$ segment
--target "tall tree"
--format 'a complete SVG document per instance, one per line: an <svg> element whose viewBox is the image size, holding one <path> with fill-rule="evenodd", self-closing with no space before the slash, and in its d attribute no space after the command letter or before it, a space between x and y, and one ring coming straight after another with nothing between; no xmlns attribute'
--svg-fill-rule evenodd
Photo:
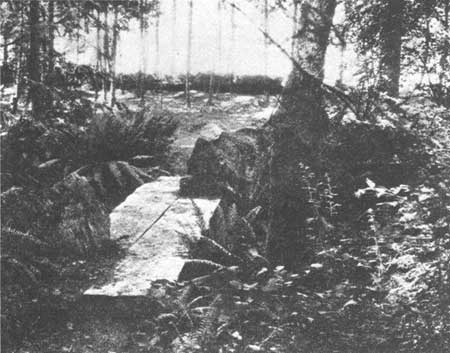
<svg viewBox="0 0 450 353"><path fill-rule="evenodd" d="M23 81L24 69L23 64L24 52L23 45L20 44L15 46L16 48L15 52L17 64L16 62L16 75L15 79L16 85L16 94L13 100L12 107L12 113L15 114L18 108L18 103L22 95L23 87ZM22 5L19 9L19 38L24 38L24 27L25 21L24 6Z"/></svg>
<svg viewBox="0 0 450 353"><path fill-rule="evenodd" d="M265 33L269 33L269 15L268 0L264 0L264 26L263 26ZM268 74L268 50L269 42L266 36L264 39L264 75L267 76Z"/></svg>
<svg viewBox="0 0 450 353"><path fill-rule="evenodd" d="M440 63L441 71L439 75L439 78L441 85L445 85L450 79L450 59L449 61L450 53L450 39L448 35L447 35L443 42L442 47L441 54L439 62ZM443 14L441 22L444 30L443 32L447 34L450 33L450 0L444 0L443 9Z"/></svg>
<svg viewBox="0 0 450 353"><path fill-rule="evenodd" d="M146 70L146 56L145 35L145 18L144 16L146 4L146 0L140 0L139 5L139 27L141 46L141 60L138 81L138 92L140 96L141 100L141 105L144 101L144 77Z"/></svg>
<svg viewBox="0 0 450 353"><path fill-rule="evenodd" d="M95 28L96 26L96 74L95 97L96 101L98 98L98 93L101 88L103 81L101 78L101 74L103 70L102 57L101 32L101 14L99 6L96 11Z"/></svg>
<svg viewBox="0 0 450 353"><path fill-rule="evenodd" d="M155 61L154 65L155 67L154 69L156 77L160 77L160 32L159 34L160 28L160 13L159 6L158 6L156 15L154 32L155 36L154 41L155 39Z"/></svg>
<svg viewBox="0 0 450 353"><path fill-rule="evenodd" d="M51 73L53 72L55 64L55 52L54 43L55 35L54 12L54 2L53 0L49 0L48 5L48 16L47 20L48 34L48 72Z"/></svg>
<svg viewBox="0 0 450 353"><path fill-rule="evenodd" d="M222 48L222 42L223 44L222 35L222 18L223 0L218 0L217 5L217 18L218 16L217 33L217 73L221 73L223 69ZM218 80L216 89L218 93L221 90L220 83L221 80Z"/></svg>
<svg viewBox="0 0 450 353"><path fill-rule="evenodd" d="M294 36L297 34L297 23L298 11L299 5L297 0L293 0L293 27L291 45L291 56L294 56L295 46Z"/></svg>
<svg viewBox="0 0 450 353"><path fill-rule="evenodd" d="M116 102L116 67L117 49L119 30L118 16L119 12L119 7L117 2L113 2L114 12L114 19L112 31L113 36L112 41L111 51L110 70L110 90L111 106L113 107Z"/></svg>
<svg viewBox="0 0 450 353"><path fill-rule="evenodd" d="M171 46L172 44L171 52L171 56L170 61L171 59L170 70L172 75L176 74L175 73L175 68L176 48L177 50L176 41L176 32L177 12L177 8L176 1L178 0L173 0L172 5L172 9L171 30Z"/></svg>
<svg viewBox="0 0 450 353"><path fill-rule="evenodd" d="M404 0L387 0L382 8L382 14L380 17L380 47L379 88L391 96L397 97L399 93L399 86L401 67L401 54L403 27L403 14L405 5Z"/></svg>
<svg viewBox="0 0 450 353"><path fill-rule="evenodd" d="M291 264L303 256L306 249L302 246L305 242L305 200L299 180L299 166L307 161L314 160L314 153L320 144L321 139L327 131L328 121L323 105L321 82L323 78L325 55L331 26L336 4L335 0L306 0L302 2L297 20L298 26L298 31L294 37L294 57L296 62L287 82L281 98L280 106L270 122L273 135L273 142L269 167L270 200L269 223L270 232L269 247L269 257L275 262Z"/></svg>
<svg viewBox="0 0 450 353"><path fill-rule="evenodd" d="M232 80L233 80L235 71L235 56L236 34L236 23L235 18L236 14L234 6L231 6L230 13L230 44L228 62L228 71L231 75Z"/></svg>
<svg viewBox="0 0 450 353"><path fill-rule="evenodd" d="M207 104L211 105L213 101L214 91L214 78L217 69L217 65L220 65L221 49L221 0L217 0L217 20L218 24L217 30L216 53L212 56L209 83L209 87L208 102Z"/></svg>
<svg viewBox="0 0 450 353"><path fill-rule="evenodd" d="M193 0L188 0L188 36L187 45L186 68L186 73L185 90L186 102L188 107L191 107L190 85L191 63L192 36L193 16Z"/></svg>
<svg viewBox="0 0 450 353"><path fill-rule="evenodd" d="M103 68L104 66L103 82L104 102L107 102L108 86L109 82L110 68L111 62L110 51L109 24L108 20L109 18L108 3L104 3L104 8L103 15L104 13L103 30L104 37L103 40L103 55L104 63Z"/></svg>
<svg viewBox="0 0 450 353"><path fill-rule="evenodd" d="M32 106L32 114L34 118L41 120L44 106L43 103L43 95L41 83L40 46L40 3L36 0L31 0L29 4L29 28L30 34L28 62L28 74L30 82L30 98Z"/></svg>

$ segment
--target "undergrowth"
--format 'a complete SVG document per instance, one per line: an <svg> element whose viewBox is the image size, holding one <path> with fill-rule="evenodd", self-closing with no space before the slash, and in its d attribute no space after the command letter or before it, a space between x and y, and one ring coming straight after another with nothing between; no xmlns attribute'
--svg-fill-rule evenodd
<svg viewBox="0 0 450 353"><path fill-rule="evenodd" d="M329 144L338 149L335 155L327 145L321 153L328 152L328 168L314 168L305 164L299 166L299 184L308 206L305 234L309 254L300 265L286 267L265 260L268 251L263 219L254 215L262 212L260 206L243 215L235 203L222 203L215 215L215 232L205 231L203 236L193 247L193 263L215 261L207 273L187 280L172 293L178 300L163 304L163 313L155 319L152 350L183 352L367 352L444 353L450 345L450 264L450 201L448 135L450 124L447 112L429 101L418 98L400 104L382 103L382 108L371 107L367 120L360 120L354 115L343 114L339 126L334 126ZM342 158L333 158L342 151L347 151Z"/></svg>

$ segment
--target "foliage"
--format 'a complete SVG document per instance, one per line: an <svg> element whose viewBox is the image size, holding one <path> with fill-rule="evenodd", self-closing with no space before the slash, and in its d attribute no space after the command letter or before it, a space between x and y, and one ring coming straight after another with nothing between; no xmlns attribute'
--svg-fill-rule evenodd
<svg viewBox="0 0 450 353"><path fill-rule="evenodd" d="M298 351L319 352L444 352L450 343L449 291L450 235L449 191L448 112L427 99L415 98L395 103L378 98L369 101L365 93L360 93L363 104L356 110L366 118L362 121L352 114L335 115L328 147L320 151L325 166L299 165L299 184L307 202L306 241L308 255L291 271L265 260L265 234L260 234L263 221L250 212L244 217L234 203L222 203L215 215L214 230L206 233L192 248L194 258L216 261L220 266L214 271L192 279L172 291L172 300L161 301L162 313L153 320L155 329L152 348L156 351L197 352L286 352Z"/></svg>
<svg viewBox="0 0 450 353"><path fill-rule="evenodd" d="M125 111L107 112L97 114L84 126L62 121L49 125L27 119L19 120L2 139L2 173L4 177L4 188L11 184L22 185L28 185L51 184L69 173L86 165L107 161L121 160L126 161L137 155L149 155L154 157L154 163L158 164L164 161L173 134L177 127L177 121L165 112L137 112Z"/></svg>
<svg viewBox="0 0 450 353"><path fill-rule="evenodd" d="M399 25L402 29L402 66L405 72L417 76L420 72L419 88L430 91L439 104L445 104L448 108L448 92L449 78L448 74L450 62L449 53L450 39L448 35L450 6L447 1L435 0L431 1L417 0L404 1L403 18ZM390 1L371 1L373 2L355 1L347 1L345 7L350 25L349 30L350 38L357 46L360 53L367 56L365 62L370 66L377 62L380 55L380 35L386 15L386 9ZM360 78L362 82L366 81L367 75L371 72L365 67L362 71L365 76ZM373 73L377 71L375 66Z"/></svg>
<svg viewBox="0 0 450 353"><path fill-rule="evenodd" d="M107 113L93 120L86 130L86 144L88 147L86 154L95 161L116 160L128 160L137 155L150 155L154 156L156 161L160 163L163 161L173 134L178 126L177 121L166 112L148 112L140 111L138 112L121 112L114 114Z"/></svg>
<svg viewBox="0 0 450 353"><path fill-rule="evenodd" d="M281 79L268 77L261 75L247 75L241 76L223 75L213 74L214 92L230 92L238 94L252 94L252 95L269 93L273 95L281 92L282 88ZM117 79L118 87L123 90L136 91L140 83L145 91L158 91L163 90L171 92L176 92L183 91L185 87L185 76L183 75L176 77L167 76L162 79L157 79L154 75L139 73L134 74L127 74L119 75ZM193 90L209 92L210 78L210 73L199 73L190 77L191 89Z"/></svg>

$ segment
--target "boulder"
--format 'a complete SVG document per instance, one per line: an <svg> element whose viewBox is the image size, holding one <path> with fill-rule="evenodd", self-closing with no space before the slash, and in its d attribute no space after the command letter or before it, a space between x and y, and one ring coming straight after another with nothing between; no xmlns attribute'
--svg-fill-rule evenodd
<svg viewBox="0 0 450 353"><path fill-rule="evenodd" d="M189 177L181 181L181 193L186 195L195 196L217 196L223 194L224 189L230 189L245 199L249 198L253 192L255 187L255 174L260 153L260 140L262 136L261 130L251 129L244 129L234 132L222 132L219 137L214 139L199 138L196 143L192 154L188 162L188 171Z"/></svg>
<svg viewBox="0 0 450 353"><path fill-rule="evenodd" d="M110 226L108 210L103 203L97 199L95 191L89 183L87 179L74 173L65 178L62 182L55 184L52 189L58 197L57 203L59 203L60 218L59 222L55 225L54 235L56 243L61 245L65 249L70 249L79 254L87 255L94 250L99 249L105 240L109 238L109 230Z"/></svg>
<svg viewBox="0 0 450 353"><path fill-rule="evenodd" d="M150 155L136 155L138 156L134 156L130 161L130 164L136 167L141 168L151 167L155 166L156 162L155 161L155 157Z"/></svg>
<svg viewBox="0 0 450 353"><path fill-rule="evenodd" d="M109 218L108 211L104 204L98 199L95 191L86 178L73 173L51 187L44 188L40 190L14 187L2 193L2 228L8 227L25 233L29 232L38 238L51 244L53 248L66 251L71 254L86 255L99 248L104 240L109 238Z"/></svg>
<svg viewBox="0 0 450 353"><path fill-rule="evenodd" d="M123 161L111 161L87 166L77 171L77 174L86 178L95 191L99 199L111 210L123 201L129 195L133 193L135 189L144 184L153 180L152 177L139 168Z"/></svg>

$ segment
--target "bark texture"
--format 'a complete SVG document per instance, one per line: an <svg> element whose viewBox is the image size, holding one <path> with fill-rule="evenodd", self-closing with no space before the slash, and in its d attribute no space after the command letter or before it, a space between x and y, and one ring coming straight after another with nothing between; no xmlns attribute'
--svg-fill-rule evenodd
<svg viewBox="0 0 450 353"><path fill-rule="evenodd" d="M114 14L113 35L111 52L110 69L110 80L111 102L111 106L114 106L116 102L116 69L117 47L119 31L118 14L119 11L117 3L114 3Z"/></svg>
<svg viewBox="0 0 450 353"><path fill-rule="evenodd" d="M40 41L39 22L40 18L39 11L39 2L35 0L31 0L29 7L29 16L30 38L30 43L28 61L28 72L30 81L30 98L32 106L32 114L35 119L41 119L44 108L42 102L41 72L39 59L40 49Z"/></svg>
<svg viewBox="0 0 450 353"><path fill-rule="evenodd" d="M185 88L186 102L188 107L191 107L190 86L191 61L192 36L192 28L193 22L192 24L193 16L193 2L194 1L190 0L188 2L189 11L188 9L188 36L187 47L186 70L186 77Z"/></svg>
<svg viewBox="0 0 450 353"><path fill-rule="evenodd" d="M309 0L302 3L297 20L297 32L294 36L294 43L293 48L296 61L305 72L295 66L289 77L281 99L280 107L269 123L271 127L273 142L269 164L270 204L269 218L270 236L268 247L270 259L276 263L292 264L301 259L305 234L305 214L307 206L307 201L303 195L304 190L299 177L299 164L314 164L316 152L322 138L327 133L328 121L323 106L321 83L329 34L336 4L335 0Z"/></svg>
<svg viewBox="0 0 450 353"><path fill-rule="evenodd" d="M381 54L379 72L379 88L391 96L396 97L399 95L399 84L401 69L401 50L403 26L402 27L404 6L405 6L404 0L388 0L384 8L384 12L381 18L380 47Z"/></svg>
<svg viewBox="0 0 450 353"><path fill-rule="evenodd" d="M55 35L54 12L54 1L52 0L48 2L48 21L47 19L48 27L48 73L52 73L54 69L55 63L55 56L54 43Z"/></svg>

